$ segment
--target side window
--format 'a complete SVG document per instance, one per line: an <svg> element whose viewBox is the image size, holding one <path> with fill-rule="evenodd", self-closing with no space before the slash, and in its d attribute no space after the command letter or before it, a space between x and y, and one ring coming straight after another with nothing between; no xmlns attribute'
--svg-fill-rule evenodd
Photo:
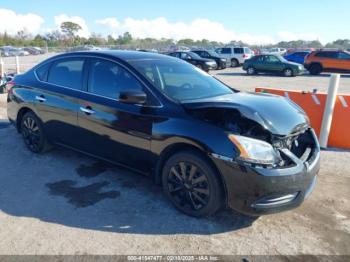
<svg viewBox="0 0 350 262"><path fill-rule="evenodd" d="M244 52L243 48L234 48L234 53L237 54L243 54Z"/></svg>
<svg viewBox="0 0 350 262"><path fill-rule="evenodd" d="M186 53L181 53L181 57L179 58L184 59L191 59L190 55L189 55Z"/></svg>
<svg viewBox="0 0 350 262"><path fill-rule="evenodd" d="M215 51L216 53L221 54L222 54L222 48L217 48Z"/></svg>
<svg viewBox="0 0 350 262"><path fill-rule="evenodd" d="M202 57L207 58L209 57L209 54L207 52L203 51L202 50L201 55Z"/></svg>
<svg viewBox="0 0 350 262"><path fill-rule="evenodd" d="M258 56L258 58L256 60L259 62L264 62L266 60L266 56Z"/></svg>
<svg viewBox="0 0 350 262"><path fill-rule="evenodd" d="M179 53L170 53L170 57L171 56L179 58Z"/></svg>
<svg viewBox="0 0 350 262"><path fill-rule="evenodd" d="M336 58L338 57L337 52L320 52L315 55L316 57L329 58Z"/></svg>
<svg viewBox="0 0 350 262"><path fill-rule="evenodd" d="M114 99L118 99L120 91L135 90L143 90L142 86L136 78L130 73L122 67L115 63L107 60L94 59L91 63L90 68L88 85L88 89L91 93Z"/></svg>
<svg viewBox="0 0 350 262"><path fill-rule="evenodd" d="M39 80L44 81L46 82L47 80L48 71L51 65L51 63L46 63L35 70L36 74L39 79Z"/></svg>
<svg viewBox="0 0 350 262"><path fill-rule="evenodd" d="M340 59L347 59L345 60L350 59L350 54L345 53L343 52L339 52L338 57Z"/></svg>
<svg viewBox="0 0 350 262"><path fill-rule="evenodd" d="M231 48L222 48L221 54L231 54Z"/></svg>
<svg viewBox="0 0 350 262"><path fill-rule="evenodd" d="M267 62L271 63L275 63L280 62L278 58L274 56L273 56L269 55L271 56L266 56L267 60Z"/></svg>
<svg viewBox="0 0 350 262"><path fill-rule="evenodd" d="M82 84L82 74L84 62L84 59L80 58L64 59L54 62L49 71L48 76L48 82L54 84L78 90L81 90Z"/></svg>

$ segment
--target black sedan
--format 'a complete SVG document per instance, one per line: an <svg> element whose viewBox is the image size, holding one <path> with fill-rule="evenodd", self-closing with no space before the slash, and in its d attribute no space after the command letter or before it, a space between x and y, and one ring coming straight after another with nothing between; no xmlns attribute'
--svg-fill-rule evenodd
<svg viewBox="0 0 350 262"><path fill-rule="evenodd" d="M182 60L159 54L124 51L86 51L62 54L48 59L8 83L8 117L22 135L25 144L32 153L43 153L54 145L63 146L131 169L150 176L163 187L165 194L178 209L191 216L206 216L214 213L222 207L227 206L245 214L258 215L286 210L300 205L313 189L319 168L320 150L315 134L304 112L287 98L264 94L251 94L232 89L214 78Z"/></svg>
<svg viewBox="0 0 350 262"><path fill-rule="evenodd" d="M173 52L168 54L168 55L179 58L189 63L194 65L199 68L207 72L210 70L214 70L217 69L217 65L215 61L216 60L204 58L201 57L197 54L193 52L185 51L176 51L178 52Z"/></svg>
<svg viewBox="0 0 350 262"><path fill-rule="evenodd" d="M224 69L231 66L231 61L226 59L227 58L222 57L214 51L208 50L195 50L191 52L198 54L198 55L203 58L212 59L216 62L217 66L217 69Z"/></svg>

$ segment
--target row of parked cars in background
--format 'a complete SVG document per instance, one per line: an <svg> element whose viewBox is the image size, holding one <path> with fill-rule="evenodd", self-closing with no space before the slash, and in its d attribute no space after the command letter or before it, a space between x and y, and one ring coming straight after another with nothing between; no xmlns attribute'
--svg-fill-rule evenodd
<svg viewBox="0 0 350 262"><path fill-rule="evenodd" d="M221 48L218 48L214 50L210 50L200 49L189 51L177 51L166 53L171 56L179 58L188 62L206 71L218 69L224 69L228 67L236 67L241 65L248 59L254 56L254 52L250 48L246 47L225 47Z"/></svg>
<svg viewBox="0 0 350 262"><path fill-rule="evenodd" d="M37 55L46 53L45 52L45 50L39 47L26 47L20 48L9 46L2 46L4 47L0 47L0 55L4 57L15 56L16 56Z"/></svg>
<svg viewBox="0 0 350 262"><path fill-rule="evenodd" d="M327 49L322 49L314 51L299 51L286 55L283 57L279 55L269 54L263 54L255 56L252 58L245 61L243 68L250 76L258 73L279 73L285 76L294 76L302 74L305 70L309 71L311 75L317 75L323 72L334 73L350 73L350 52L345 50Z"/></svg>
<svg viewBox="0 0 350 262"><path fill-rule="evenodd" d="M257 54L247 47L223 47L212 50L207 50L201 49L189 51L178 51L167 53L168 55L176 57L186 61L206 71L238 66L243 65L243 69L250 75L254 75L260 73L274 73L281 74L288 77L302 75L307 69L313 76L324 72L350 73L350 52L347 50L327 49L313 50L294 50L291 52L281 48L270 49L268 53L263 51L259 54ZM283 57L280 53L284 53Z"/></svg>

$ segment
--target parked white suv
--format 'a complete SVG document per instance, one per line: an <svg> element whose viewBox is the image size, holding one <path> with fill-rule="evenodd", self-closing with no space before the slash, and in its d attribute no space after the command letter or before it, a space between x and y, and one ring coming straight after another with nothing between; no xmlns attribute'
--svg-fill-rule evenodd
<svg viewBox="0 0 350 262"><path fill-rule="evenodd" d="M251 58L254 54L252 50L250 48L246 47L224 47L222 48L217 48L215 51L222 56L231 61L231 67L236 67L243 64L245 61L246 60Z"/></svg>
<svg viewBox="0 0 350 262"><path fill-rule="evenodd" d="M272 48L270 49L269 49L267 53L270 54L278 55L282 55L286 54L287 50L284 48Z"/></svg>

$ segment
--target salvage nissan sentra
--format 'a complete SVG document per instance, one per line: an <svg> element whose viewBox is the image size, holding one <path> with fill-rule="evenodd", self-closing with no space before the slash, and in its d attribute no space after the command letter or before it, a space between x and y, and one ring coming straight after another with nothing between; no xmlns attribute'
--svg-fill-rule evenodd
<svg viewBox="0 0 350 262"><path fill-rule="evenodd" d="M306 115L298 106L286 98L267 94L251 94L232 89L201 70L179 59L159 54L127 51L96 51L67 53L50 58L8 83L8 117L22 135L26 145L33 153L42 153L53 145L64 146L131 169L153 177L157 183L162 184L165 194L176 208L189 215L198 217L210 215L225 206L246 214L255 216L287 210L299 206L313 189L320 164L320 151L318 141Z"/></svg>

